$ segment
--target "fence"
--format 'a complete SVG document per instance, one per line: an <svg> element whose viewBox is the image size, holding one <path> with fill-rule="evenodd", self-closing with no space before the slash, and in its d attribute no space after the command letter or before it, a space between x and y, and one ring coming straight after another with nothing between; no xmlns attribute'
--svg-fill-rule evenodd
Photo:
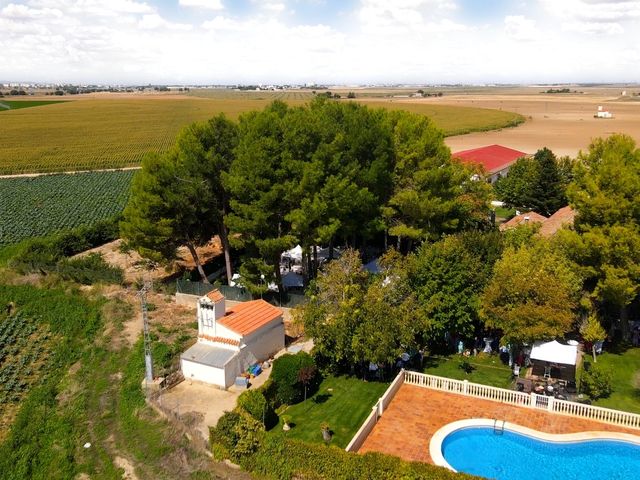
<svg viewBox="0 0 640 480"><path fill-rule="evenodd" d="M530 394L462 381L456 380L415 372L404 372L404 383L442 391L448 392L524 407L547 411L553 413L587 419L629 428L640 429L640 415L632 413L615 410L558 399L532 393Z"/></svg>
<svg viewBox="0 0 640 480"><path fill-rule="evenodd" d="M401 370L397 376L385 392L382 397L381 396L373 407L371 412L360 428L349 443L345 450L348 451L357 451L362 445L375 426L379 418L383 415L384 411L391 401L405 380L405 371Z"/></svg>
<svg viewBox="0 0 640 480"><path fill-rule="evenodd" d="M203 296L215 289L219 289L222 294L229 300L242 302L252 300L253 296L244 288L233 287L224 285L217 286L212 284L206 284L202 282L177 279L176 284L176 292L179 294ZM273 305L280 307L291 308L306 302L306 298L303 294L285 293L281 294L277 292L267 292L261 298Z"/></svg>

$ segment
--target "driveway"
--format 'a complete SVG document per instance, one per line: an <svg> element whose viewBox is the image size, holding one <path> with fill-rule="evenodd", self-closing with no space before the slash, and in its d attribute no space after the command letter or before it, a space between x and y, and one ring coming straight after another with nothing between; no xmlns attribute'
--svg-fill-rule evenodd
<svg viewBox="0 0 640 480"><path fill-rule="evenodd" d="M182 418L186 415L192 419L192 427L200 432L204 440L208 442L209 434L209 426L215 426L219 418L226 412L234 409L239 395L246 390L233 386L226 390L222 390L215 386L191 380L186 380L167 391L158 398L158 403L163 407L172 411ZM270 375L272 368L271 366L251 380L250 389L254 389L263 385Z"/></svg>

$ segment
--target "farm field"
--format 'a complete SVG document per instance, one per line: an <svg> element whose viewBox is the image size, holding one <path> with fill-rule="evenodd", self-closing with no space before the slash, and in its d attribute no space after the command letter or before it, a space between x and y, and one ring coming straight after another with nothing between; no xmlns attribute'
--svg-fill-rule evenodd
<svg viewBox="0 0 640 480"><path fill-rule="evenodd" d="M540 94L537 89L529 88L528 92L523 89L507 93L502 92L461 94L445 96L437 99L421 99L417 101L431 105L440 105L489 108L519 113L527 118L526 122L517 128L472 133L464 135L448 137L445 142L453 152L494 144L500 144L529 153L534 153L539 149L546 146L558 155L576 156L580 150L586 151L593 138L606 137L614 133L625 133L640 142L640 102L634 101L629 97L621 98L619 89L583 88L584 94ZM615 116L611 119L597 119L593 117L600 105Z"/></svg>
<svg viewBox="0 0 640 480"><path fill-rule="evenodd" d="M60 103L62 103L65 101L55 100L21 100L17 101L0 99L0 112L12 110L42 106Z"/></svg>
<svg viewBox="0 0 640 480"><path fill-rule="evenodd" d="M40 172L52 172L119 168L137 166L146 152L163 151L169 148L181 127L193 121L202 121L222 112L234 119L243 112L262 108L271 101L278 98L291 104L302 104L313 96L309 92L239 92L210 90L206 92L211 98L202 98L173 95L138 96L128 95L107 98L92 96L53 105L4 111L0 120L4 139L0 144L0 175ZM371 107L400 108L431 116L448 135L513 125L517 115L484 109L466 109L455 106L408 104L385 101L373 101Z"/></svg>
<svg viewBox="0 0 640 480"><path fill-rule="evenodd" d="M7 432L9 423L24 396L28 393L30 387L40 379L48 353L49 335L47 325L39 324L33 317L17 314L4 318L0 317L0 441L3 436L2 432Z"/></svg>
<svg viewBox="0 0 640 480"><path fill-rule="evenodd" d="M135 172L129 171L90 172L71 174L46 175L33 177L0 178L0 246L18 242L26 238L47 235L60 230L86 225L112 217L122 212L128 198L131 180Z"/></svg>

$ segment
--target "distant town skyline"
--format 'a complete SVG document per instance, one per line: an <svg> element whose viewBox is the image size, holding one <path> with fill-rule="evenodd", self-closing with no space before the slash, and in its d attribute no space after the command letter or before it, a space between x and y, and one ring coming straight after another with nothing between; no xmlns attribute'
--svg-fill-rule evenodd
<svg viewBox="0 0 640 480"><path fill-rule="evenodd" d="M22 82L117 84L368 84L539 83L636 82L640 76L640 1L596 0L274 0L169 0L148 1L126 0L0 0L0 81Z"/></svg>

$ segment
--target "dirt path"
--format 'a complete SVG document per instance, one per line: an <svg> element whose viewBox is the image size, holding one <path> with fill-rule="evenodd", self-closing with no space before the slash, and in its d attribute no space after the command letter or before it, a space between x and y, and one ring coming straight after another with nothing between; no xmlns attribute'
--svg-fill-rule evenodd
<svg viewBox="0 0 640 480"><path fill-rule="evenodd" d="M70 174L84 173L95 172L107 172L122 171L139 170L142 168L138 166L136 167L128 167L109 169L78 170L57 172L43 172L35 173L13 174L0 175L0 179L11 178L26 178L43 176L47 175Z"/></svg>

